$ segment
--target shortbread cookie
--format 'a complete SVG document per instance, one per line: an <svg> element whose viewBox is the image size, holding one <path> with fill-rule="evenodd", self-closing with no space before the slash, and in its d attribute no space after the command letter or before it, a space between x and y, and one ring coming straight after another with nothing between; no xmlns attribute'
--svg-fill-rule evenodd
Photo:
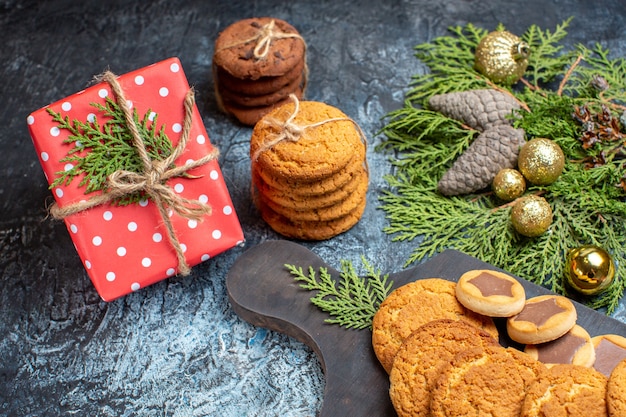
<svg viewBox="0 0 626 417"><path fill-rule="evenodd" d="M440 373L441 369L453 359L456 354L470 348L483 349L488 346L499 347L498 341L489 334L466 322L459 320L441 319L431 321L420 327L405 339L398 352L390 374L390 398L398 416L429 416L431 392Z"/></svg>
<svg viewBox="0 0 626 417"><path fill-rule="evenodd" d="M460 277L456 287L456 295L459 301L466 307L471 310L481 314L493 317L509 317L519 313L523 309L526 300L525 291L523 287L517 279L505 273L491 270L472 270L465 273Z"/></svg>
<svg viewBox="0 0 626 417"><path fill-rule="evenodd" d="M250 142L250 154L253 166L258 165L268 176L295 181L316 181L332 176L344 168L355 154L364 153L365 143L359 128L339 109L321 102L303 101L298 103L298 108L294 102L280 106L268 114L255 125ZM288 138L289 131L285 131L281 124L289 119L292 126L297 126L300 134L297 138Z"/></svg>
<svg viewBox="0 0 626 417"><path fill-rule="evenodd" d="M339 218L330 221L322 222L293 221L277 213L262 203L261 199L256 199L255 202L260 211L262 217L273 230L286 237L300 240L313 241L326 240L338 235L347 231L357 224L362 216L366 206L366 201L365 199L352 211Z"/></svg>
<svg viewBox="0 0 626 417"><path fill-rule="evenodd" d="M397 352L405 338L421 326L433 320L442 319L464 320L486 331L497 339L498 332L491 318L474 313L467 309L458 302L455 295L455 283L441 278L430 278L415 281L404 285L394 290L381 304L373 319L372 343L376 355L385 370L389 373Z"/></svg>
<svg viewBox="0 0 626 417"><path fill-rule="evenodd" d="M215 42L213 60L214 64L236 78L256 80L262 77L282 76L305 59L306 45L296 29L288 23L280 19L268 17L242 19L225 28L218 36ZM255 48L259 47L258 51L263 57L254 56ZM267 46L267 52L263 55L265 46ZM263 40L269 43L263 44Z"/></svg>
<svg viewBox="0 0 626 417"><path fill-rule="evenodd" d="M307 188L305 183L294 189L292 188L279 189L268 185L254 169L252 175L253 182L259 192L268 200L284 208L299 211L304 211L325 208L334 205L343 201L355 191L359 185L368 180L368 172L362 167L355 172L351 174L351 178L348 183L334 190L330 190L324 194L305 195L306 191L298 188Z"/></svg>
<svg viewBox="0 0 626 417"><path fill-rule="evenodd" d="M310 180L285 177L278 177L274 175L268 170L264 169L262 165L258 164L253 164L252 171L262 179L264 183L273 188L284 190L288 190L293 193L295 198L303 197L320 196L320 197L343 187L354 178L354 173L362 170L367 171L365 147L357 147L353 155L344 167L332 174L322 178L318 178Z"/></svg>
<svg viewBox="0 0 626 417"><path fill-rule="evenodd" d="M610 376L613 369L618 363L626 358L626 337L614 334L603 334L605 335L594 336L591 340L595 349L595 357L596 357L593 368L608 377Z"/></svg>
<svg viewBox="0 0 626 417"><path fill-rule="evenodd" d="M519 416L526 393L531 384L539 377L547 372L547 368L539 364L527 365L531 362L529 358L524 358L516 351L498 346L468 349L458 353L450 363L443 367L431 394L430 411L432 417L471 416L486 416L515 417Z"/></svg>
<svg viewBox="0 0 626 417"><path fill-rule="evenodd" d="M520 416L525 417L607 417L607 377L591 368L573 365L559 364L550 368L545 374L541 376L531 385L526 394Z"/></svg>
<svg viewBox="0 0 626 417"><path fill-rule="evenodd" d="M282 215L294 222L320 222L331 221L344 216L358 207L365 200L369 182L368 175L363 175L360 180L355 191L346 196L344 199L330 206L318 208L311 208L307 210L295 210L292 208L284 207L263 196L260 197L266 205L277 213Z"/></svg>
<svg viewBox="0 0 626 417"><path fill-rule="evenodd" d="M511 339L522 344L535 344L544 343L558 338L566 333L576 324L577 314L575 307L569 299L563 296L551 295L542 295L527 300L524 307L520 313L507 319L507 331Z"/></svg>
<svg viewBox="0 0 626 417"><path fill-rule="evenodd" d="M626 416L626 359L619 362L613 369L608 380L607 387L607 405L609 417L622 417Z"/></svg>
<svg viewBox="0 0 626 417"><path fill-rule="evenodd" d="M588 367L593 365L596 358L596 353L589 333L582 327L578 325L573 325L575 326L564 335L552 341L540 344L526 346L524 351L532 357L549 366L556 364L570 364Z"/></svg>

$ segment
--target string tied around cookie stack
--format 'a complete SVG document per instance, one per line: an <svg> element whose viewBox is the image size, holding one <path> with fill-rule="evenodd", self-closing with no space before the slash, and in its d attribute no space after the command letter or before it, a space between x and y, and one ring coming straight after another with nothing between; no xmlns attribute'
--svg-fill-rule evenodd
<svg viewBox="0 0 626 417"><path fill-rule="evenodd" d="M48 210L55 219L62 219L66 217L141 191L154 202L166 229L169 241L177 256L179 273L186 276L191 272L170 218L170 211L188 219L201 220L203 216L211 214L213 208L206 203L182 197L164 182L169 179L183 175L188 171L206 164L218 158L219 150L215 148L201 158L187 163L181 166L175 166L174 162L185 150L191 130L195 98L193 88L189 89L184 100L184 108L185 112L181 136L177 145L167 157L162 160L151 160L144 142L126 100L124 92L117 80L117 76L110 71L106 71L96 79L109 84L123 112L126 125L132 137L132 143L141 161L142 167L141 172L122 170L115 171L107 177L107 186L102 193L87 199L61 207L54 202Z"/></svg>
<svg viewBox="0 0 626 417"><path fill-rule="evenodd" d="M223 47L218 50L217 53L227 49L253 42L257 43L256 44L252 52L254 57L258 60L267 57L273 41L281 39L293 38L300 39L303 43L306 50L306 43L302 37L302 36L297 33L290 33L282 31L280 28L276 28L275 20L273 19L267 23L260 27L255 35L245 39L239 40Z"/></svg>
<svg viewBox="0 0 626 417"><path fill-rule="evenodd" d="M275 118L265 118L262 122L274 127L278 132L271 140L267 141L255 151L251 158L253 165L261 154L271 149L275 146L284 141L288 141L297 142L306 130L318 127L328 123L343 121L349 121L355 126L363 143L367 146L366 136L358 124L352 119L348 117L342 117L330 118L306 125L298 125L293 121L299 112L300 106L300 102L295 94L290 94L289 98L294 102L294 110L284 122Z"/></svg>

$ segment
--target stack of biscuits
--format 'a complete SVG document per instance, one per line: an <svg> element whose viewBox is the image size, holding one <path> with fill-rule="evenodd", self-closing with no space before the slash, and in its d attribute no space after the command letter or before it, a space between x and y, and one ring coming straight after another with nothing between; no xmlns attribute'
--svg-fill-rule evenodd
<svg viewBox="0 0 626 417"><path fill-rule="evenodd" d="M338 109L324 103L311 101L300 101L292 95L292 101L275 109L261 119L254 127L250 144L251 168L255 202L261 213L262 218L277 232L286 237L303 240L325 240L348 230L360 220L365 208L369 177L366 161L366 141L359 126Z"/></svg>
<svg viewBox="0 0 626 417"><path fill-rule="evenodd" d="M299 98L303 97L307 81L306 44L295 28L283 20L267 17L245 19L234 23L220 33L215 42L213 58L213 75L216 98L221 110L233 116L245 125L253 125L268 112L286 102L290 94L294 94Z"/></svg>
<svg viewBox="0 0 626 417"><path fill-rule="evenodd" d="M440 278L421 279L398 287L382 302L372 321L372 343L375 354L390 378L389 396L399 417L440 417L478 415L528 417L565 415L573 417L626 417L626 338L616 334L606 334L590 337L586 330L576 323L576 306L564 296L548 294L527 298L524 286L514 277L496 270L471 270L461 275L457 283Z"/></svg>

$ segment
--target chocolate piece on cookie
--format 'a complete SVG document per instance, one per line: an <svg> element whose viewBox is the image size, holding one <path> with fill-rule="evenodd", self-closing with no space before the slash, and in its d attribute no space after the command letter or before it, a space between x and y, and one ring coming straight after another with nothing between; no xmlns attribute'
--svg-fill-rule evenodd
<svg viewBox="0 0 626 417"><path fill-rule="evenodd" d="M519 313L523 309L526 300L525 291L522 285L513 277L502 272L490 270L472 270L465 273L460 277L456 287L456 295L459 301L466 307L471 310L481 314L493 317L509 317Z"/></svg>
<svg viewBox="0 0 626 417"><path fill-rule="evenodd" d="M595 349L595 361L592 367L606 376L609 377L615 366L620 362L626 358L626 337L614 334L605 334L592 337L591 340Z"/></svg>
<svg viewBox="0 0 626 417"><path fill-rule="evenodd" d="M573 325L575 326L564 335L554 340L544 343L526 346L524 351L532 357L549 366L556 364L570 364L588 367L592 366L596 358L595 350L589 333L582 327L578 325Z"/></svg>
<svg viewBox="0 0 626 417"><path fill-rule="evenodd" d="M569 299L563 296L551 295L542 295L527 300L524 307L521 312L507 320L507 332L511 339L522 344L535 344L544 343L558 338L565 334L575 325L577 317L577 313L574 305Z"/></svg>

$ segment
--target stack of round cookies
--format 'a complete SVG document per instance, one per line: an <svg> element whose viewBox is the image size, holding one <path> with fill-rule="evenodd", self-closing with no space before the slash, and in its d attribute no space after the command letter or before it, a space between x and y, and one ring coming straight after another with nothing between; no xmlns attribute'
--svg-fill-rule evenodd
<svg viewBox="0 0 626 417"><path fill-rule="evenodd" d="M299 99L303 96L307 81L306 44L295 28L283 20L265 17L240 20L230 25L216 38L213 59L213 74L216 97L221 110L232 115L242 123L248 125L253 125L272 109L286 102L290 94L295 94Z"/></svg>
<svg viewBox="0 0 626 417"><path fill-rule="evenodd" d="M348 230L360 220L365 208L369 177L366 161L366 143L362 132L356 123L339 110L325 103L310 101L299 102L292 94L292 102L278 107L265 116L256 124L251 137L250 147L252 179L255 192L255 202L264 220L277 232L287 237L304 240L325 240Z"/></svg>

